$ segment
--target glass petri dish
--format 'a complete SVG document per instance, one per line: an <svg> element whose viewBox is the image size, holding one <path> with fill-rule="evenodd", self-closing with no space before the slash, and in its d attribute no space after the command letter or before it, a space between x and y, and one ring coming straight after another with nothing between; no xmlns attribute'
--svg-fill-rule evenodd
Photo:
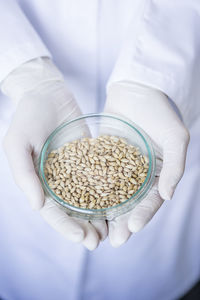
<svg viewBox="0 0 200 300"><path fill-rule="evenodd" d="M45 192L47 196L52 198L68 215L88 220L111 220L133 209L148 193L151 188L155 178L155 155L151 139L148 136L144 131L131 121L123 118L120 116L108 114L87 114L66 122L62 124L52 132L44 144L41 151L39 161L39 176ZM111 207L99 209L90 209L82 208L71 205L55 194L49 186L45 177L45 173L44 171L46 159L51 151L57 149L66 143L69 142L86 137L97 137L100 135L113 135L124 138L126 139L127 143L138 147L142 155L147 155L149 162L149 168L144 182L138 190L129 198L125 201L121 203Z"/></svg>

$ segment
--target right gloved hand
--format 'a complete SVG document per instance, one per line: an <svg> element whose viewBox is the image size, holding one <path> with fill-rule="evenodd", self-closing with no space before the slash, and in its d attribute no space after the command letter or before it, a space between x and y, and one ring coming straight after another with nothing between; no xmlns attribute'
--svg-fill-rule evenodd
<svg viewBox="0 0 200 300"><path fill-rule="evenodd" d="M93 250L98 246L100 239L103 240L107 235L107 224L103 221L90 222L70 217L49 198L45 196L37 174L36 166L33 161L37 161L42 146L51 132L64 121L79 116L81 112L73 96L66 87L62 76L49 58L39 58L24 64L10 74L3 82L1 87L3 92L8 96L14 100L17 105L16 111L8 131L4 139L4 148L11 168L16 182L30 201L31 205L33 209L40 209L41 216L54 228L70 240L74 242L80 242L88 249Z"/></svg>
<svg viewBox="0 0 200 300"><path fill-rule="evenodd" d="M155 174L156 178L152 188L142 201L133 209L128 213L118 217L108 223L109 229L109 238L111 243L114 247L118 247L126 242L133 232L135 233L142 229L153 217L165 200L171 199L178 183L184 172L185 162L189 140L189 133L180 119L173 109L166 95L160 91L136 82L125 82L114 82L108 87L107 99L105 107L105 112L110 113L114 113L125 117L132 121L145 131L153 141L156 155L156 170Z"/></svg>

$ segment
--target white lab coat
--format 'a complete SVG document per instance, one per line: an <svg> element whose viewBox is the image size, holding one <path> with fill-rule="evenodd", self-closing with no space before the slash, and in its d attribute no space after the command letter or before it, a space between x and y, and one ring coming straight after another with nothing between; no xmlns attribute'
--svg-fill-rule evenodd
<svg viewBox="0 0 200 300"><path fill-rule="evenodd" d="M118 249L112 248L107 240L94 252L85 251L81 245L77 245L65 240L43 221L37 213L31 210L22 192L15 185L2 149L0 153L0 179L0 298L8 300L75 300L82 299L93 300L122 299L147 300L169 300L176 299L186 292L200 277L200 237L199 233L200 189L199 185L200 173L198 165L200 161L199 129L200 95L200 40L199 36L200 20L200 4L198 0L151 0L112 0L76 1L0 0L0 81L21 64L38 56L51 56L58 67L63 73L83 112L95 112L103 110L106 83L122 80L137 81L161 90L169 96L180 111L185 122L190 125L191 138L185 175L177 188L173 201L165 202L154 218L140 233L133 235L127 243ZM9 101L1 94L0 103L0 136L1 140L9 124L13 108Z"/></svg>

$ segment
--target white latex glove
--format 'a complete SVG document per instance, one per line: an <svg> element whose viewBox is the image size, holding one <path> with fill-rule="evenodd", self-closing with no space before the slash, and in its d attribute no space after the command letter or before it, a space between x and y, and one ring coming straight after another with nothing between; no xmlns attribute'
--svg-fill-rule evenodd
<svg viewBox="0 0 200 300"><path fill-rule="evenodd" d="M155 144L156 148L157 161L163 161L162 166L157 166L157 176L154 184L148 195L130 212L117 218L109 223L109 238L112 245L116 248L127 241L131 234L141 230L151 219L165 200L171 199L176 187L182 176L184 171L187 148L189 141L189 134L178 116L173 109L167 97L160 91L135 83L122 82L109 85L107 95L107 99L105 108L105 112L115 113L127 117L142 128L151 138ZM160 167L161 172L158 171Z"/></svg>
<svg viewBox="0 0 200 300"><path fill-rule="evenodd" d="M16 182L28 198L33 209L39 209L42 216L50 225L67 238L75 242L81 242L86 247L91 250L95 249L98 245L100 239L104 239L107 234L107 226L105 222L93 222L83 221L69 216L54 203L51 199L44 197L44 193L37 174L36 167L34 164L37 160L43 144L51 132L64 121L79 116L81 113L73 96L66 87L62 76L49 58L38 58L22 65L5 79L1 87L3 92L12 99L18 105L12 121L4 140L4 148Z"/></svg>

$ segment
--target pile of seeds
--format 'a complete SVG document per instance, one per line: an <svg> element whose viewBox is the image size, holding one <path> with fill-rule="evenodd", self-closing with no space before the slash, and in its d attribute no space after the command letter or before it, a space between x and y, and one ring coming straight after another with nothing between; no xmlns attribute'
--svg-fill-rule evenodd
<svg viewBox="0 0 200 300"><path fill-rule="evenodd" d="M147 157L142 155L137 147L127 144L125 139L114 136L103 135L96 138L83 138L66 144L58 149L51 152L48 156L45 166L45 176L50 187L57 196L72 205L83 208L96 209L106 208L123 202L132 196L140 187L146 178L148 170L148 161Z"/></svg>

